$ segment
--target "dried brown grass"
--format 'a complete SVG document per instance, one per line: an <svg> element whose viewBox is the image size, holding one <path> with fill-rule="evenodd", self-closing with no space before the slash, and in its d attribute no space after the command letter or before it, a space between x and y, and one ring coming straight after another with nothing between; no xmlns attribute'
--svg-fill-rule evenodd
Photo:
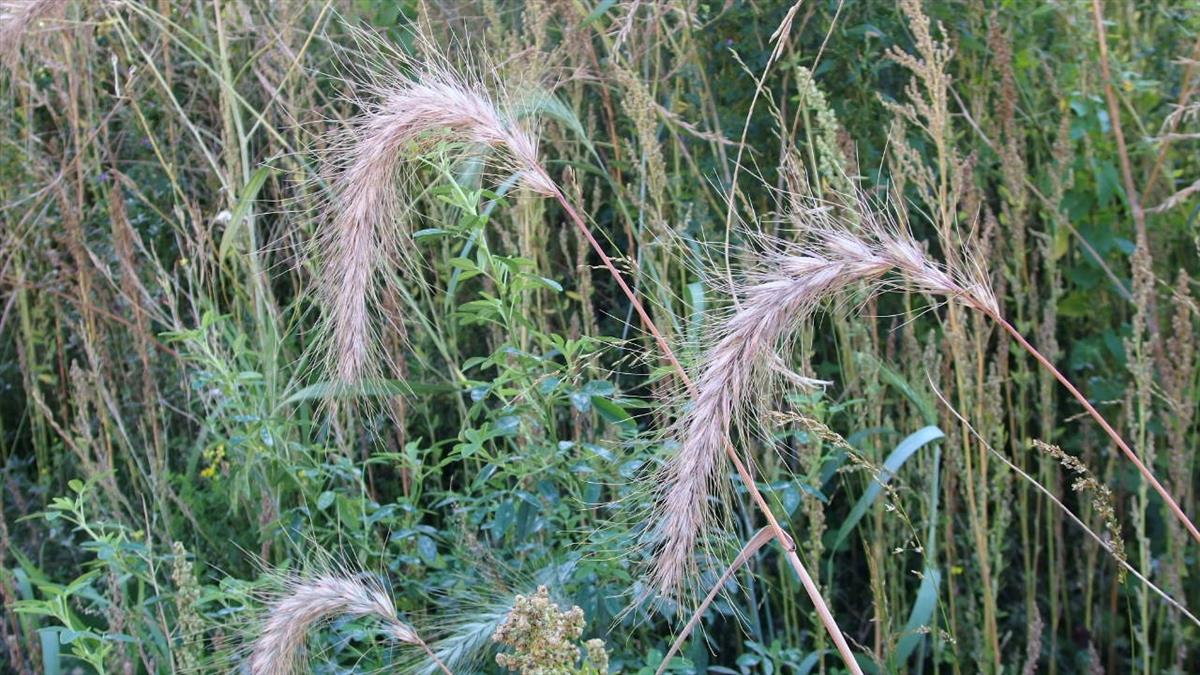
<svg viewBox="0 0 1200 675"><path fill-rule="evenodd" d="M22 46L30 36L44 29L50 20L61 17L68 4L68 0L0 0L0 63L9 64L18 56Z"/></svg>

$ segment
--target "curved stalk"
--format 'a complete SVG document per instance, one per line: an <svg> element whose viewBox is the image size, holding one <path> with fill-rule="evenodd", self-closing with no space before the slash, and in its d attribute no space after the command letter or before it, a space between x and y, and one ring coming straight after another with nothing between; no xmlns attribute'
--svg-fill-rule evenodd
<svg viewBox="0 0 1200 675"><path fill-rule="evenodd" d="M1195 540L1200 544L1200 532L1171 495L1131 448L1103 416L1059 369L1006 320L989 308L972 302L972 306L986 315L999 325L1027 352L1054 376L1083 407L1134 465L1142 476L1160 496L1172 513L1188 531Z"/></svg>
<svg viewBox="0 0 1200 675"><path fill-rule="evenodd" d="M724 450L759 510L763 513L773 537L783 549L785 557L800 579L813 604L818 616L834 643L848 670L855 675L862 675L862 671L854 657L847 641L837 624L817 585L799 558L792 538L784 531L761 493L755 485L752 475L727 439ZM556 186L552 195L564 210L572 222L589 243L631 304L645 328L650 332L663 355L690 393L695 394L695 385L633 291L593 235L580 215Z"/></svg>

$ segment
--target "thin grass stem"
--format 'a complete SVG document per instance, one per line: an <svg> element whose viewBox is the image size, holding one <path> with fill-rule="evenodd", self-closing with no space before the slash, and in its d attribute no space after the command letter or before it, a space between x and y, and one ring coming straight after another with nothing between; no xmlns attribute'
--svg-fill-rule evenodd
<svg viewBox="0 0 1200 675"><path fill-rule="evenodd" d="M759 510L763 513L773 536L783 549L788 562L799 577L814 606L820 620L830 635L848 669L856 675L862 674L852 651L815 582L799 558L794 541L782 528L763 496L756 486L752 475L735 451L727 438L724 445L726 453ZM694 396L697 390L695 385L642 304L589 229L578 212L571 205L560 190L556 186L553 195L572 221L599 256L601 261L628 299L646 329L650 332L663 354L689 392Z"/></svg>

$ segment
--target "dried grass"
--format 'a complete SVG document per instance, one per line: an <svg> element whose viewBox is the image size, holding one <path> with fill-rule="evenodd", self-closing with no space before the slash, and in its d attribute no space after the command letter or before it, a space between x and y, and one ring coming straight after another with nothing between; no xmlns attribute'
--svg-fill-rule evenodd
<svg viewBox="0 0 1200 675"><path fill-rule="evenodd" d="M17 57L23 44L29 36L42 29L45 23L52 19L61 17L68 4L67 0L0 0L0 63L9 64Z"/></svg>

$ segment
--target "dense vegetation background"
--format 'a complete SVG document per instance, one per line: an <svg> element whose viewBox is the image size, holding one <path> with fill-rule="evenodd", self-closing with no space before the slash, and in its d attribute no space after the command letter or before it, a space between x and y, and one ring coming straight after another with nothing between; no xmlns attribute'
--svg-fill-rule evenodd
<svg viewBox="0 0 1200 675"><path fill-rule="evenodd" d="M375 307L393 367L387 379L350 393L332 383L316 349L322 328L314 256L332 132L356 114L372 49L347 27L368 26L419 58L423 32L456 64L497 71L516 95L537 85L554 93L527 114L539 126L541 154L687 363L696 360L709 326L731 304L720 283L727 262L736 271L745 224L788 238L781 213L796 194L835 199L855 186L899 212L919 238L981 248L1003 313L1098 406L1191 516L1196 505L1197 302L1200 10L1195 3L1122 0L699 2L291 0L0 2L0 107L0 446L4 483L0 537L3 666L13 673L235 671L279 570L305 570L329 555L388 584L399 610L423 632L479 659L455 672L498 671L486 648L516 595L546 584L562 605L582 607L589 637L605 639L613 670L653 672L685 619L670 602L622 613L643 587L636 542L647 505L634 480L671 456L672 376L611 278L556 203L515 189L506 174L435 160L416 170L420 271ZM771 436L737 443L868 672L1195 672L1200 666L1200 626L1148 590L1036 486L1040 485L1182 606L1200 606L1196 544L1074 399L987 320L920 294L894 292L844 301L801 335L790 368L834 382L826 390L772 399ZM792 571L772 546L760 549L671 665L678 672L840 672L844 668ZM417 672L407 648L386 645L370 621L342 619L309 636L315 672ZM743 542L763 524L729 468L734 529Z"/></svg>

